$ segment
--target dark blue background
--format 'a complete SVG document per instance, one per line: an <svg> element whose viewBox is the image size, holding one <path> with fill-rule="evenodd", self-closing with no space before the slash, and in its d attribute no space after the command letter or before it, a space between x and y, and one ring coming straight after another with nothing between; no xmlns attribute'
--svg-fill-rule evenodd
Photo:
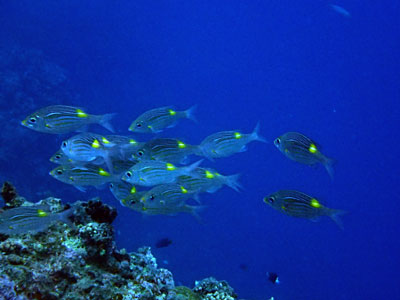
<svg viewBox="0 0 400 300"><path fill-rule="evenodd" d="M351 13L350 19L336 12L324 1L107 1L65 1L0 1L0 35L2 48L12 45L41 50L44 57L66 70L69 88L75 96L58 102L86 107L90 113L118 112L114 124L119 134L128 134L127 128L132 120L145 110L163 105L172 105L181 110L198 103L196 114L199 123L184 120L176 128L165 131L164 135L181 138L190 143L198 143L207 135L217 131L233 129L251 132L257 122L261 121L261 133L270 143L253 142L247 151L206 165L215 167L224 174L240 173L244 192L238 193L228 188L201 197L207 208L202 214L203 225L188 215L173 217L158 216L145 218L115 202L109 192L92 190L85 194L52 179L47 174L53 166L48 160L64 138L30 131L17 124L31 111L12 113L20 103L9 102L1 111L1 122L16 125L1 134L3 139L12 136L16 142L14 146L2 144L1 179L13 180L23 195L33 200L39 200L42 194L53 194L68 201L100 195L104 200L117 206L120 214L116 221L118 246L132 251L143 245L153 245L160 238L167 236L173 240L171 247L153 250L160 265L171 270L177 283L193 286L194 280L210 276L228 280L241 297L260 300L272 296L276 299L400 299L399 184L399 148L400 90L399 86L400 12L398 1L336 2ZM330 219L324 218L318 223L290 218L275 211L263 203L262 197L279 189L298 189L316 197L329 206L350 211L342 218L346 229L342 232ZM324 153L337 161L335 179L332 183L323 167L314 169L287 160L272 144L274 138L289 130L301 131L322 144ZM277 271L283 284L275 287L266 280L266 271ZM35 98L34 109L49 103ZM239 264L246 264L247 270L240 269Z"/></svg>

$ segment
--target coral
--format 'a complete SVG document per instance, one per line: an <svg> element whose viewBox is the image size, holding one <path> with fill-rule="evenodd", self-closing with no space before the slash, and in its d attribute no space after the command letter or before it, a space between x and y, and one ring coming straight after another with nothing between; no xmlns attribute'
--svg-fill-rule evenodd
<svg viewBox="0 0 400 300"><path fill-rule="evenodd" d="M6 208L11 208L20 206L20 205L26 201L26 199L18 195L16 189L10 182L6 181L3 185L0 193L6 205Z"/></svg>
<svg viewBox="0 0 400 300"><path fill-rule="evenodd" d="M136 253L129 253L124 249L117 250L114 240L114 230L111 223L116 216L115 209L97 199L86 202L77 202L70 204L73 213L71 225L60 222L53 223L46 232L30 233L3 237L0 242L0 299L60 299L67 300L78 299L165 300L179 300L236 299L236 295L226 282L220 282L210 278L197 283L193 290L186 287L175 287L172 273L166 269L158 268L156 260L149 247L140 248ZM59 212L65 208L60 199L50 197L39 202L50 206L53 212Z"/></svg>
<svg viewBox="0 0 400 300"><path fill-rule="evenodd" d="M193 291L202 296L202 299L206 300L230 300L237 299L237 295L235 294L233 290L226 281L217 281L215 278L211 277L201 280L203 281L196 281Z"/></svg>
<svg viewBox="0 0 400 300"><path fill-rule="evenodd" d="M23 300L28 299L22 296L17 296L14 290L14 283L11 281L10 281L9 277L5 275L1 275L0 278L0 299L3 300Z"/></svg>

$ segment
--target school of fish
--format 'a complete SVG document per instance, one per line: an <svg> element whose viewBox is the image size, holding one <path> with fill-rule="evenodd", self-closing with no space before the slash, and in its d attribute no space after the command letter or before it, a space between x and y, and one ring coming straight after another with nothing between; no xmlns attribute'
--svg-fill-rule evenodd
<svg viewBox="0 0 400 300"><path fill-rule="evenodd" d="M54 134L73 134L61 143L60 147L49 160L59 166L48 172L51 176L82 191L91 186L98 187L108 185L111 193L122 205L142 214L153 215L163 214L173 216L179 213L189 213L200 219L199 213L204 209L199 196L202 193L215 193L225 185L238 192L242 189L239 179L239 174L224 175L214 169L201 167L203 160L207 159L212 162L216 159L230 156L247 150L247 145L253 141L266 142L259 132L260 126L258 122L251 134L232 130L216 132L208 136L198 145L189 144L177 138L163 138L150 136L175 126L182 118L198 122L194 116L195 106L183 111L177 111L171 106L155 108L145 112L137 117L128 128L136 136L104 135L90 132L86 129L93 124L99 124L114 134L114 130L110 123L115 114L94 115L87 112L84 108L64 105L54 105L40 109L27 117L20 123L26 127L39 132ZM289 190L282 190L264 197L264 202L284 214L294 217L316 220L321 216L329 216L339 227L344 228L339 218L345 211L329 208L323 205L315 198L299 191ZM301 133L287 132L275 139L274 144L286 157L296 162L313 166L321 163L326 169L329 175L333 179L333 160L321 153L319 145ZM15 217L11 212L8 219L0 212L0 232L2 223L10 222ZM30 220L48 215L29 212L26 217ZM16 215L20 216L22 212L16 211ZM139 141L135 137L141 134Z"/></svg>

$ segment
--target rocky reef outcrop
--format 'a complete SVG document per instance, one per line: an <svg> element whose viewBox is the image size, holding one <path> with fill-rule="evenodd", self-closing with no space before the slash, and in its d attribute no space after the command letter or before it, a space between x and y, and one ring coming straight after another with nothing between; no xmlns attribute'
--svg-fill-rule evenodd
<svg viewBox="0 0 400 300"><path fill-rule="evenodd" d="M98 300L107 299L139 299L148 300L152 299L191 300L238 299L231 287L225 282L209 278L196 282L193 289L181 286L175 287L172 273L166 269L158 268L156 260L149 247L139 248L137 252L129 253L124 249L117 249L114 239L114 230L112 223L117 215L116 210L96 199L85 202L79 201L72 204L63 205L60 199L50 197L40 201L38 205L50 207L52 213L58 214L69 209L68 219L49 223L45 230L39 232L29 231L16 235L0 234L0 299L39 299L44 300L69 299L94 299ZM14 201L12 205L21 205L28 206L37 205L28 202ZM8 203L19 197L15 190L14 196L7 199ZM13 221L2 218L0 213L0 222L10 222L11 227ZM9 183L7 190L13 191ZM14 209L7 206L7 210Z"/></svg>

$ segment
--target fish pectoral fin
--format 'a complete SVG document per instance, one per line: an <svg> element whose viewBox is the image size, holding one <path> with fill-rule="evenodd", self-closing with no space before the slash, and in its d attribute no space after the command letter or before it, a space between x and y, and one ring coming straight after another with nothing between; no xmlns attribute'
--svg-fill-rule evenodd
<svg viewBox="0 0 400 300"><path fill-rule="evenodd" d="M82 192L86 192L86 189L82 186L74 185L75 188Z"/></svg>
<svg viewBox="0 0 400 300"><path fill-rule="evenodd" d="M320 221L320 217L315 217L308 219L312 222L319 222Z"/></svg>
<svg viewBox="0 0 400 300"><path fill-rule="evenodd" d="M239 152L243 152L247 151L247 147L245 144L239 151Z"/></svg>

